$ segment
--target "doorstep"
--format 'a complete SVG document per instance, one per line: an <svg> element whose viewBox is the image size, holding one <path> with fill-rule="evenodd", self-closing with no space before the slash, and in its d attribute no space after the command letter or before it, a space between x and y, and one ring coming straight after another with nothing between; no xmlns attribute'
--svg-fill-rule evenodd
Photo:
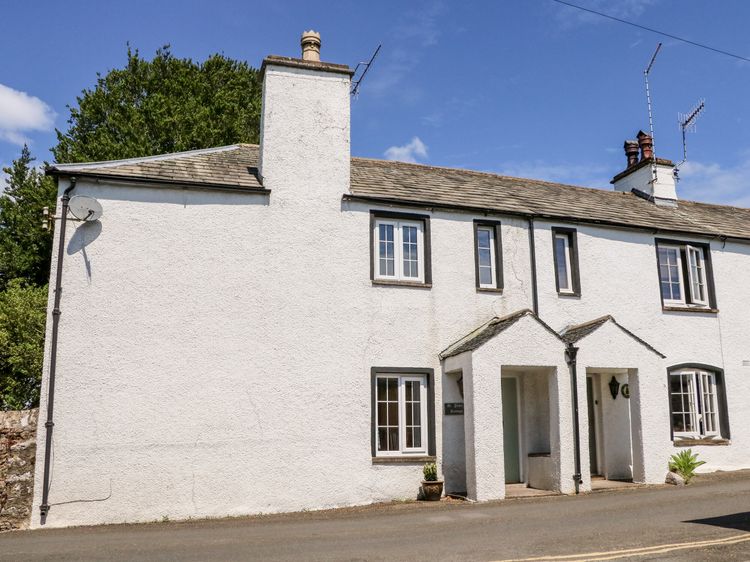
<svg viewBox="0 0 750 562"><path fill-rule="evenodd" d="M632 488L641 486L641 484L634 483L630 480L608 480L599 476L592 476L591 481L591 491L593 492L605 490Z"/></svg>
<svg viewBox="0 0 750 562"><path fill-rule="evenodd" d="M540 497L560 495L558 492L548 490L544 490L527 487L525 483L505 484L505 499L529 498L536 497Z"/></svg>

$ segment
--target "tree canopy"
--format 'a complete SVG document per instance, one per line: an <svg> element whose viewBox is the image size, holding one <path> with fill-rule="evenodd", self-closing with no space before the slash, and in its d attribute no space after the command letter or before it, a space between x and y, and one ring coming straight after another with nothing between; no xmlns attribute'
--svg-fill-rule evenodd
<svg viewBox="0 0 750 562"><path fill-rule="evenodd" d="M104 76L98 75L97 84L91 89L84 89L77 99L78 107L70 107L67 132L57 131L58 145L52 149L56 161L62 163L119 159L219 146L243 142L258 143L261 99L261 84L259 72L245 63L215 53L202 63L174 57L168 45L158 50L152 60L145 59L128 47L125 68L111 70Z"/></svg>
<svg viewBox="0 0 750 562"><path fill-rule="evenodd" d="M51 246L51 233L42 229L42 210L46 205L54 212L56 189L54 180L35 167L33 158L28 147L24 146L19 157L9 167L2 169L7 175L5 191L0 193L0 290L4 289L11 279L20 278L35 286L41 286L48 283Z"/></svg>

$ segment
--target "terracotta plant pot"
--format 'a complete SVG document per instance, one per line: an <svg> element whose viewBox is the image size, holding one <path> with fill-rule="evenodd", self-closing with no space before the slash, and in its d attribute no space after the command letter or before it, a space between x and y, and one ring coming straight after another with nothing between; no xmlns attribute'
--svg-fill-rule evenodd
<svg viewBox="0 0 750 562"><path fill-rule="evenodd" d="M422 493L424 501L439 501L442 495L443 487L443 481L422 481Z"/></svg>

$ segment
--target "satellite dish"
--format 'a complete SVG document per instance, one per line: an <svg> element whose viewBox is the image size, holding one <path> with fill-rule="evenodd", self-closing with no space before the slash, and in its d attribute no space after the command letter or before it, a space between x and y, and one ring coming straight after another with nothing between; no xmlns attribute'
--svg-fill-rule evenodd
<svg viewBox="0 0 750 562"><path fill-rule="evenodd" d="M101 204L95 199L91 197L79 195L76 195L71 198L69 202L69 210L74 217L79 220L88 222L98 220L102 215L103 210Z"/></svg>

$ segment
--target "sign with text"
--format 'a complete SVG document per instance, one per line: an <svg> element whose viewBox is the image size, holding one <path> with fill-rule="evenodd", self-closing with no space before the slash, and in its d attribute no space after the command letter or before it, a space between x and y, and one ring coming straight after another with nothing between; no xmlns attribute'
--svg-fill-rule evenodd
<svg viewBox="0 0 750 562"><path fill-rule="evenodd" d="M444 403L444 415L464 415L464 403Z"/></svg>

